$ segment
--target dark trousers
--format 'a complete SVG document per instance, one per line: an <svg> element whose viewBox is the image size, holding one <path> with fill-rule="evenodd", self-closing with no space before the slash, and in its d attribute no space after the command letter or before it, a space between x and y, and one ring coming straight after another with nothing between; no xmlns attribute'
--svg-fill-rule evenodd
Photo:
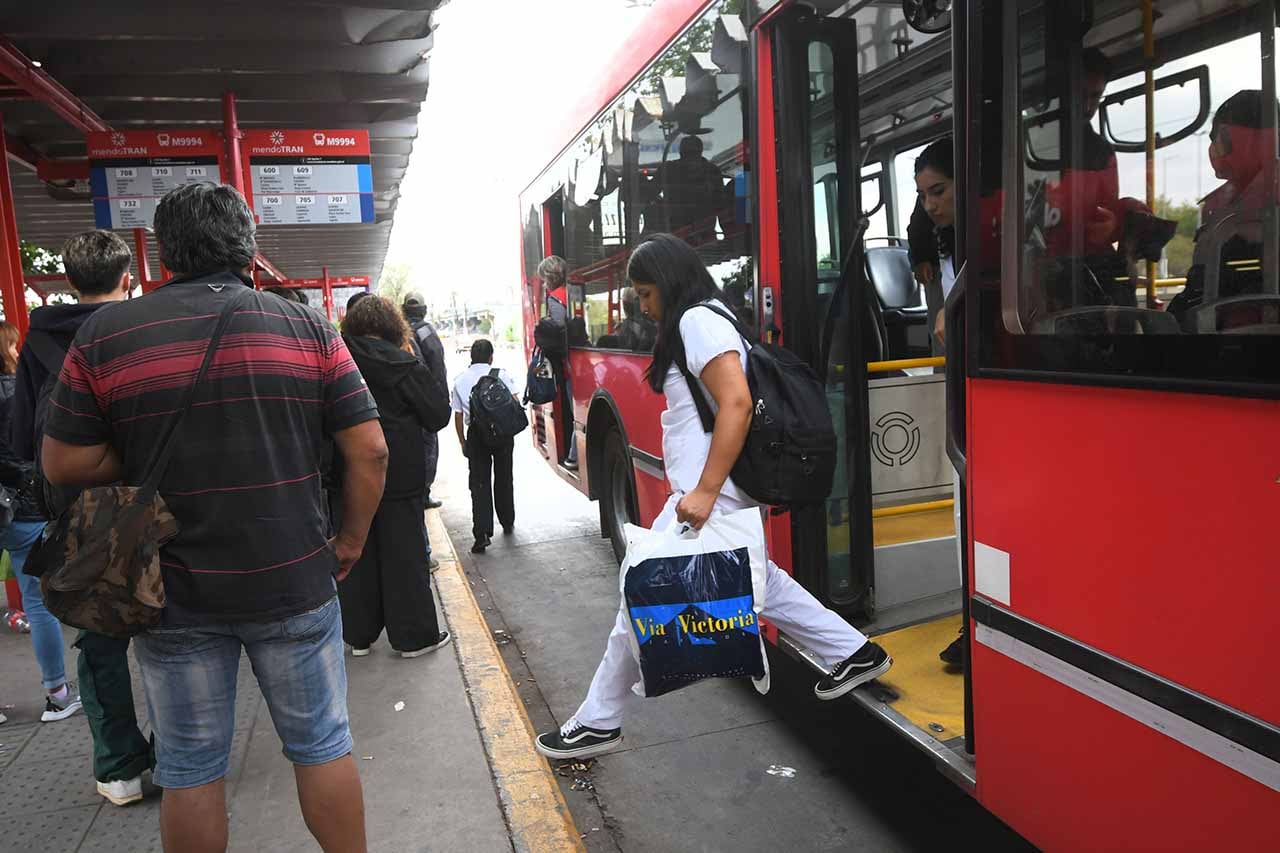
<svg viewBox="0 0 1280 853"><path fill-rule="evenodd" d="M501 448L490 449L473 429L467 436L467 455L469 467L469 483L472 501L473 535L477 540L494 534L494 515L495 507L499 523L506 527L514 526L514 504L513 463L514 439L509 439Z"/></svg>
<svg viewBox="0 0 1280 853"><path fill-rule="evenodd" d="M432 486L436 477L438 467L439 445L438 433L428 430L423 430L423 435L425 451L426 483L426 498L429 499Z"/></svg>
<svg viewBox="0 0 1280 853"><path fill-rule="evenodd" d="M137 723L127 651L130 641L81 630L74 644L80 651L77 668L82 702L92 735L94 776L100 783L132 779L154 766L151 744L142 734Z"/></svg>
<svg viewBox="0 0 1280 853"><path fill-rule="evenodd" d="M423 526L423 502L420 494L408 498L384 499L376 512L363 553L347 578L337 585L341 605L344 640L355 648L368 648L385 629L391 646L398 651L415 651L437 642L440 630L430 583Z"/></svg>

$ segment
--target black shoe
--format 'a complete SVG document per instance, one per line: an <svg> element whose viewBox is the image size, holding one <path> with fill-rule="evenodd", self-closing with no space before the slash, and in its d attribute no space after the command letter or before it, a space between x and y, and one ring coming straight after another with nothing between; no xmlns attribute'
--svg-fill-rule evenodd
<svg viewBox="0 0 1280 853"><path fill-rule="evenodd" d="M538 735L535 740L535 748L537 752L549 758L560 759L585 758L599 755L615 750L623 741L621 729L601 730L590 728L571 720L560 729Z"/></svg>
<svg viewBox="0 0 1280 853"><path fill-rule="evenodd" d="M441 630L435 642L417 650L399 652L400 656L407 659L415 658L436 650L448 644L452 638L450 632Z"/></svg>
<svg viewBox="0 0 1280 853"><path fill-rule="evenodd" d="M477 554L484 554L486 549L491 543L491 538L488 536L483 536L476 539L471 549L471 552Z"/></svg>
<svg viewBox="0 0 1280 853"><path fill-rule="evenodd" d="M858 686L882 675L890 669L893 660L883 649L873 642L869 641L853 655L836 665L830 674L820 680L814 689L815 695L821 700L830 700L840 697Z"/></svg>
<svg viewBox="0 0 1280 853"><path fill-rule="evenodd" d="M428 498L425 504L426 509L437 509L442 507L442 503L438 500Z"/></svg>
<svg viewBox="0 0 1280 853"><path fill-rule="evenodd" d="M962 628L958 637L939 654L941 661L950 666L963 667L963 648L966 638L966 631Z"/></svg>

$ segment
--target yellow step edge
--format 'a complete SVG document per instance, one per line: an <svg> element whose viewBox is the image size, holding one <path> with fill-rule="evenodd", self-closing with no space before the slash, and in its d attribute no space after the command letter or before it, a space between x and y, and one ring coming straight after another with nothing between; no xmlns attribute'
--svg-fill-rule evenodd
<svg viewBox="0 0 1280 853"><path fill-rule="evenodd" d="M533 749L534 729L457 557L457 553L437 510L426 513L433 555L442 563L434 575L441 608L454 639L454 644L474 714L516 853L555 853L586 850L549 763Z"/></svg>

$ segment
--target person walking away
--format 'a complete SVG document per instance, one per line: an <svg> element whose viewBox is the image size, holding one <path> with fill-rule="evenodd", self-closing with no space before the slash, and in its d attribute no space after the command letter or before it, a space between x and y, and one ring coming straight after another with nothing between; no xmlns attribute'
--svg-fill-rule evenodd
<svg viewBox="0 0 1280 853"><path fill-rule="evenodd" d="M759 505L736 486L728 474L744 447L752 415L752 399L746 376L747 351L735 326L717 311L694 307L710 303L728 314L723 296L693 248L675 236L659 233L642 242L632 254L626 275L640 297L642 311L658 323L657 342L647 376L651 388L665 394L667 406L662 415L663 447L672 494L652 527L659 531L679 522L700 529L713 512L728 512ZM889 654L819 602L772 561L768 561L763 615L818 656L831 670L814 688L819 699L831 700L888 671L892 662ZM626 609L621 609L583 703L561 728L537 735L535 749L545 756L558 759L589 757L614 750L622 743L621 720L641 670L631 651ZM714 432L705 433L690 387L678 366L681 357L699 384L699 391L714 401Z"/></svg>
<svg viewBox="0 0 1280 853"><path fill-rule="evenodd" d="M133 284L129 270L133 258L127 244L111 231L93 230L74 235L61 249L65 272L79 302L38 308L31 313L28 335L19 359L12 425L12 444L19 457L36 465L38 443L42 438L49 397L76 332L92 314L127 297ZM128 655L129 641L81 629L73 645L79 649L77 671L82 701L93 741L93 770L99 795L119 806L142 800L142 773L153 767L153 750L138 727ZM50 521L74 502L79 490L45 489L41 483L40 492L43 515Z"/></svg>
<svg viewBox="0 0 1280 853"><path fill-rule="evenodd" d="M569 325L572 320L570 316L567 278L568 266L564 259L555 254L541 260L535 272L542 282L546 293L544 321L558 325L557 348L543 347L544 352L552 359L553 372L561 392L562 418L567 449L560 463L567 469L576 470L578 462L574 424L572 382L569 360Z"/></svg>
<svg viewBox="0 0 1280 853"><path fill-rule="evenodd" d="M448 386L443 345L434 326L426 319L426 302L421 294L411 293L404 300L402 310L412 332L412 339L421 359L435 379L448 395ZM438 509L443 504L431 498L431 489L437 474L439 444L438 431L424 430L426 477L426 490L424 502L427 509ZM430 558L430 546L428 542L428 555Z"/></svg>
<svg viewBox="0 0 1280 853"><path fill-rule="evenodd" d="M117 482L140 483L170 418L190 391L193 398L158 490L179 525L178 534L159 551L166 601L159 625L135 637L134 646L156 742L155 784L164 789L160 818L163 849L191 853L226 850L228 834L225 781L231 753L238 667L247 654L294 775L305 823L325 851L365 851L363 800L348 723L345 662L335 581L346 576L361 553L382 490L388 453L372 398L337 331L314 308L254 290L247 272L256 254L254 215L238 192L225 185L194 183L171 190L156 206L154 226L161 262L176 275L152 293L94 312L76 334L52 397L42 445L43 472L52 485L86 487ZM330 540L322 500L321 471L325 441L332 438L344 469L342 526ZM229 320L207 378L191 388L223 311Z"/></svg>
<svg viewBox="0 0 1280 853"><path fill-rule="evenodd" d="M32 465L15 452L10 439L17 383L19 331L12 323L0 321L0 482L16 492L13 521L0 534L0 548L9 552L13 572L19 583L25 613L29 622L33 649L40 669L45 697L45 708L41 715L41 722L53 722L65 719L81 709L81 700L77 687L66 679L64 643L61 623L46 608L41 595L38 578L25 573L24 568L31 550L43 532L45 521L34 494Z"/></svg>
<svg viewBox="0 0 1280 853"><path fill-rule="evenodd" d="M368 655L373 642L386 630L390 645L404 658L413 658L439 648L449 642L450 634L440 629L431 587L423 533L423 503L426 485L423 460L423 435L448 423L450 409L447 393L412 352L409 328L399 310L387 299L373 295L357 303L342 321L343 337L376 402L390 456L386 483L364 550L351 574L338 584L344 636L354 656Z"/></svg>
<svg viewBox="0 0 1280 853"><path fill-rule="evenodd" d="M472 553L483 554L494 536L494 509L506 535L513 533L515 511L514 506L513 461L514 440L508 440L501 447L491 448L472 424L471 397L479 380L496 370L496 376L518 400L518 389L514 380L506 370L492 367L494 350L491 341L480 339L472 344L470 367L459 376L453 387L452 404L456 432L469 466L469 486L472 499L473 539Z"/></svg>

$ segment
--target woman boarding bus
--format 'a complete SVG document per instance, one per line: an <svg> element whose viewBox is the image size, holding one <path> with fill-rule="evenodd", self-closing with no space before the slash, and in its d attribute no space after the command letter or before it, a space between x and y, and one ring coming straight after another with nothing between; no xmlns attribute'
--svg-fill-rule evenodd
<svg viewBox="0 0 1280 853"><path fill-rule="evenodd" d="M685 242L669 234L656 234L640 244L629 260L627 276L639 296L642 312L657 323L658 333L652 361L646 375L650 388L665 395L666 408L662 415L663 452L672 493L653 526L658 531L678 522L700 529L714 511L727 512L759 505L736 486L728 474L746 442L751 413L751 396L746 377L746 349L735 326L714 310L688 311L690 307L713 302L728 303L694 250ZM764 616L822 657L830 673L815 686L815 695L824 700L834 699L887 672L893 662L886 652L818 601L772 561L768 562ZM589 757L609 752L622 743L621 723L625 705L641 673L628 644L629 626L620 612L583 704L561 728L537 736L536 749L545 756L560 759ZM713 401L716 414L713 433L705 433L689 387L678 366L681 356Z"/></svg>

